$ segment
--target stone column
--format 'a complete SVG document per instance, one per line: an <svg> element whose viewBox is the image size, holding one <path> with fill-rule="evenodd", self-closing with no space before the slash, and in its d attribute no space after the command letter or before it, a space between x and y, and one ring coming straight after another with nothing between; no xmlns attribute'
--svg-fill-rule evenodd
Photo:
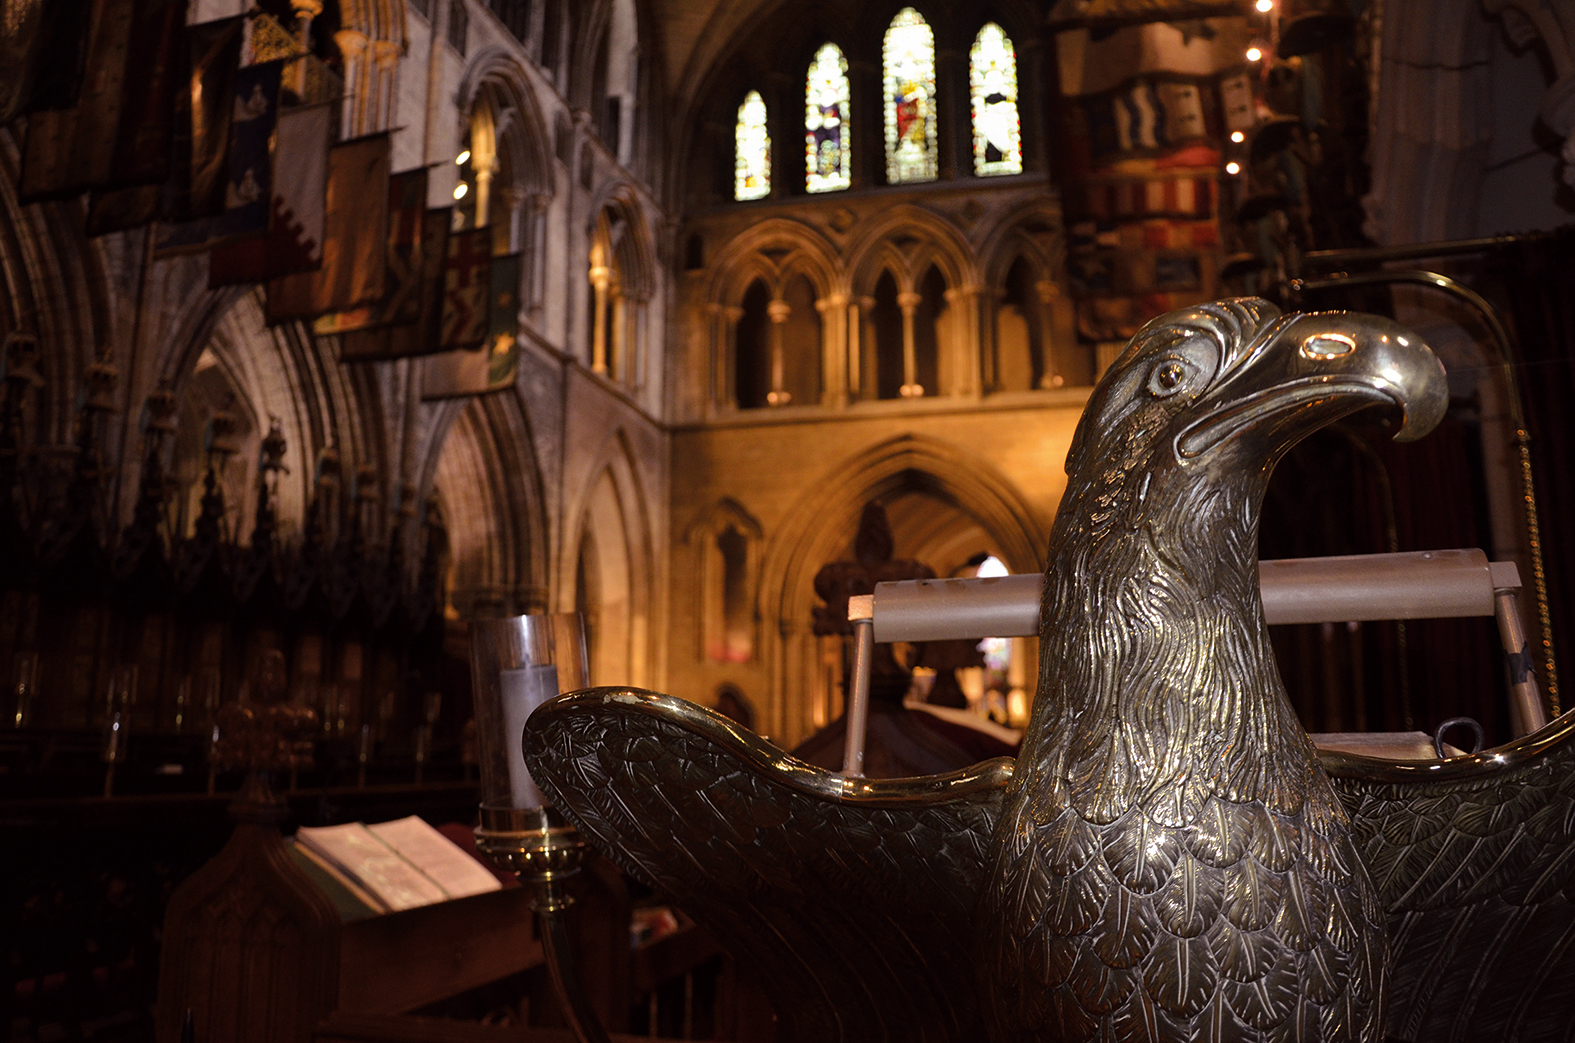
<svg viewBox="0 0 1575 1043"><path fill-rule="evenodd" d="M608 368L608 349L607 306L611 272L606 266L596 265L590 269L589 278L593 291L593 316L591 366L593 372L606 375Z"/></svg>
<svg viewBox="0 0 1575 1043"><path fill-rule="evenodd" d="M506 209L506 215L501 223L506 232L506 248L509 253L521 252L524 244L524 227L525 207L529 197L525 190L511 184L507 184L496 188L496 195Z"/></svg>
<svg viewBox="0 0 1575 1043"><path fill-rule="evenodd" d="M397 118L397 92L396 88L398 65L403 49L399 44L388 40L376 40L373 45L375 73L378 82L374 97L378 112L370 116L373 127L390 128L394 126Z"/></svg>
<svg viewBox="0 0 1575 1043"><path fill-rule="evenodd" d="M769 302L767 310L771 322L770 345L770 389L767 396L767 404L774 407L790 404L793 395L784 388L783 327L791 315L791 307L784 300L774 299Z"/></svg>
<svg viewBox="0 0 1575 1043"><path fill-rule="evenodd" d="M1060 289L1055 283L1047 279L1041 279L1034 284L1038 307L1036 311L1043 370L1039 383L1040 388L1058 388L1065 384L1065 377L1056 372L1054 353L1054 306L1060 294Z"/></svg>
<svg viewBox="0 0 1575 1043"><path fill-rule="evenodd" d="M523 259L526 268L525 283L527 290L527 310L532 317L539 320L544 307L546 289L545 285L547 266L548 214L552 198L548 193L537 192L529 194L523 212L522 246L526 255Z"/></svg>
<svg viewBox="0 0 1575 1043"><path fill-rule="evenodd" d="M626 384L630 383L630 353L628 331L628 312L625 296L615 278L610 283L607 293L611 308L609 321L606 370L613 379Z"/></svg>
<svg viewBox="0 0 1575 1043"><path fill-rule="evenodd" d="M323 6L321 0L291 0L291 5L295 15L295 30L298 43L305 51L310 51L310 29L313 20L322 14Z"/></svg>
<svg viewBox="0 0 1575 1043"><path fill-rule="evenodd" d="M848 385L851 398L863 398L864 371L862 354L862 342L865 338L864 315L874 307L874 297L865 296L858 298L848 305L847 321L849 333L847 354L849 378Z"/></svg>
<svg viewBox="0 0 1575 1043"><path fill-rule="evenodd" d="M475 228L488 226L492 184L496 171L496 155L478 155L473 146L471 162L475 175Z"/></svg>
<svg viewBox="0 0 1575 1043"><path fill-rule="evenodd" d="M902 314L903 328L903 382L898 393L904 398L923 397L926 389L917 383L914 321L916 309L922 301L922 295L912 291L905 291L898 294L897 301Z"/></svg>
<svg viewBox="0 0 1575 1043"><path fill-rule="evenodd" d="M344 128L343 136L347 138L357 136L362 132L366 101L364 81L365 65L361 58L368 42L366 35L354 29L342 29L334 34L334 39L343 57L344 81L350 95L349 104L343 112Z"/></svg>
<svg viewBox="0 0 1575 1043"><path fill-rule="evenodd" d="M823 371L822 392L822 405L833 408L844 408L848 401L849 376L848 371L848 298L846 294L835 293L816 301L816 308L821 317L822 366Z"/></svg>
<svg viewBox="0 0 1575 1043"><path fill-rule="evenodd" d="M949 349L953 363L950 387L944 381L940 393L973 397L980 396L980 376L982 365L979 306L981 288L972 284L948 289L943 293L948 304L953 336Z"/></svg>
<svg viewBox="0 0 1575 1043"><path fill-rule="evenodd" d="M736 386L737 326L745 311L741 307L715 305L718 322L718 344L715 369L719 378L719 385L716 390L715 404L737 408Z"/></svg>

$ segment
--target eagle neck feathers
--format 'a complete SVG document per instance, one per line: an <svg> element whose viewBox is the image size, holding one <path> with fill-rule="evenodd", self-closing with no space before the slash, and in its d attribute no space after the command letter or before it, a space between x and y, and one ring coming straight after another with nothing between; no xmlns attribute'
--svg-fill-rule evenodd
<svg viewBox="0 0 1575 1043"><path fill-rule="evenodd" d="M1053 536L1041 628L1041 694L1030 736L1019 762L1022 782L1049 774L1079 813L1091 823L1109 823L1136 805L1158 824L1179 828L1197 820L1212 795L1236 804L1256 800L1281 813L1296 814L1312 782L1313 751L1287 700L1262 618L1256 566L1257 516L1266 474L1252 473L1234 481L1200 486L1183 473L1162 468L1134 482L1121 472L1066 499Z"/></svg>

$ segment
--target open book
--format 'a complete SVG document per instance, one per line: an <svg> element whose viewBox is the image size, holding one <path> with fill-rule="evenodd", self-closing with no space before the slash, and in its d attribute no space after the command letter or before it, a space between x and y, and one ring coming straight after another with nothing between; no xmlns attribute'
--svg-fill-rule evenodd
<svg viewBox="0 0 1575 1043"><path fill-rule="evenodd" d="M501 889L498 879L477 860L417 816L374 824L354 823L325 827L301 827L295 837L296 848L374 910L390 912Z"/></svg>

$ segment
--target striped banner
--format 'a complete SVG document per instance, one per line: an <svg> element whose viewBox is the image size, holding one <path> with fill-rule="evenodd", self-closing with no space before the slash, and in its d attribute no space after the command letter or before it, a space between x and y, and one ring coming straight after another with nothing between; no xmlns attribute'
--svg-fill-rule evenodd
<svg viewBox="0 0 1575 1043"><path fill-rule="evenodd" d="M1089 180L1084 184L1086 214L1097 220L1128 220L1164 215L1184 217L1205 218L1213 215L1216 193L1213 176L1182 176L1147 179L1131 179Z"/></svg>

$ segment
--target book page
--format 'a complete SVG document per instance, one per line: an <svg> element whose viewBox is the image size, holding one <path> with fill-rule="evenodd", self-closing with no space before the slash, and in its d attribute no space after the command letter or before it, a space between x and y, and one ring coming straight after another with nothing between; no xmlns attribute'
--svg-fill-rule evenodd
<svg viewBox="0 0 1575 1043"><path fill-rule="evenodd" d="M499 890L502 886L494 875L472 856L418 816L413 815L406 818L370 825L366 828L394 851L438 885L450 899Z"/></svg>
<svg viewBox="0 0 1575 1043"><path fill-rule="evenodd" d="M297 841L329 861L375 896L393 912L444 900L447 896L441 888L392 849L360 822L327 827L301 827L297 833Z"/></svg>

